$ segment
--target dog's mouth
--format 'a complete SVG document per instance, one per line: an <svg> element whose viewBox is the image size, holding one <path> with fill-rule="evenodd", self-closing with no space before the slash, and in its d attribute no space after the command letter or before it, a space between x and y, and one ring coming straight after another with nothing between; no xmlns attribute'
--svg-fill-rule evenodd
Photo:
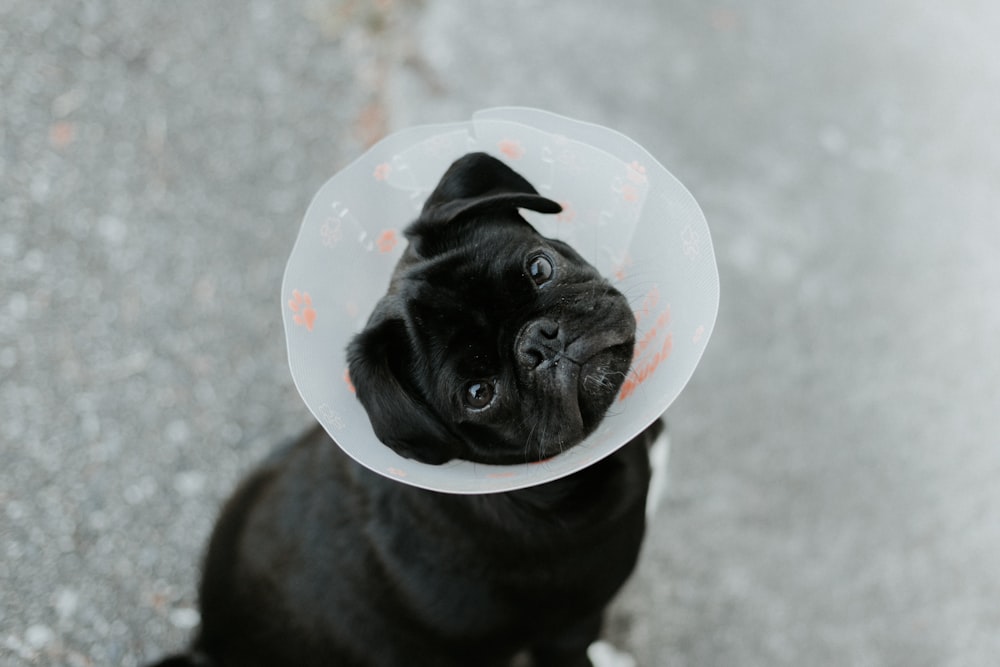
<svg viewBox="0 0 1000 667"><path fill-rule="evenodd" d="M618 392L624 382L627 372L627 366L623 366L622 360L630 358L634 344L631 340L627 342L611 346L596 353L580 365L580 373L578 389L581 401L590 399L597 400L605 400L609 395L613 398Z"/></svg>
<svg viewBox="0 0 1000 667"><path fill-rule="evenodd" d="M541 359L536 353L530 358L534 366L528 370L535 387L539 401L541 428L535 431L536 442L529 444L529 448L537 451L539 459L550 458L578 444L596 429L613 403L626 377L631 359L634 343L632 334L623 332L603 332L580 337L563 350L551 353Z"/></svg>

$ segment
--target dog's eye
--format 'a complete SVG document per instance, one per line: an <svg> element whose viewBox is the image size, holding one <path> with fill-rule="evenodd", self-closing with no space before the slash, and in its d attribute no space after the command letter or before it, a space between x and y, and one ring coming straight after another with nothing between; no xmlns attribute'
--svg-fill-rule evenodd
<svg viewBox="0 0 1000 667"><path fill-rule="evenodd" d="M554 272L554 267L552 262L545 254L539 254L532 257L528 263L528 273L534 283L539 286L543 285L551 280Z"/></svg>
<svg viewBox="0 0 1000 667"><path fill-rule="evenodd" d="M467 406L474 409L483 409L491 404L495 396L495 386L493 382L485 380L470 382L466 387L465 394L465 401Z"/></svg>

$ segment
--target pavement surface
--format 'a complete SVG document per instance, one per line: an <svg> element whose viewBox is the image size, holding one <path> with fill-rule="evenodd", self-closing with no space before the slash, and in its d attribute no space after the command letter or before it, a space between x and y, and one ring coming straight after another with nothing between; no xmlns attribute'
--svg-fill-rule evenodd
<svg viewBox="0 0 1000 667"><path fill-rule="evenodd" d="M702 205L711 226L722 279L722 306L714 337L694 379L668 413L674 441L669 494L652 526L640 568L609 616L607 635L645 667L817 665L992 666L1000 663L1000 357L993 348L1000 335L1000 8L987 1L710 4L693 0L461 2L454 0L180 2L0 0L0 665L129 665L181 646L195 624L197 562L217 509L238 479L277 442L304 429L310 420L288 376L279 312L280 277L305 207L320 184L385 132L416 123L463 120L480 107L528 104L614 127L642 143L685 183Z"/></svg>

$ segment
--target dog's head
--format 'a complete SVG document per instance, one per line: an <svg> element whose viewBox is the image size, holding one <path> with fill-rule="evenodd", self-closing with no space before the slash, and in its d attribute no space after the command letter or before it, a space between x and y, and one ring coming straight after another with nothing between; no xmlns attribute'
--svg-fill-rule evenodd
<svg viewBox="0 0 1000 667"><path fill-rule="evenodd" d="M517 211L521 208L549 214L560 212L560 205L539 195L525 179L499 161L479 152L458 159L447 171L406 234L410 242L393 275L387 294L379 301L364 330L352 340L348 352L351 379L379 439L403 456L436 465L455 458L494 464L509 464L546 459L582 441L598 424L614 400L632 360L636 322L625 298L565 242L542 237Z"/></svg>

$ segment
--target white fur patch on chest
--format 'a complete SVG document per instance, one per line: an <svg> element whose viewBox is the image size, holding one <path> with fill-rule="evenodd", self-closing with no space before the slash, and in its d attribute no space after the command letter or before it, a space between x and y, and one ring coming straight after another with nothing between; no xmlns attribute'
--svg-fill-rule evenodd
<svg viewBox="0 0 1000 667"><path fill-rule="evenodd" d="M664 429L649 449L649 454L651 469L651 479L647 496L646 511L647 520L654 516L666 492L668 484L668 469L670 449L670 440L668 432Z"/></svg>

